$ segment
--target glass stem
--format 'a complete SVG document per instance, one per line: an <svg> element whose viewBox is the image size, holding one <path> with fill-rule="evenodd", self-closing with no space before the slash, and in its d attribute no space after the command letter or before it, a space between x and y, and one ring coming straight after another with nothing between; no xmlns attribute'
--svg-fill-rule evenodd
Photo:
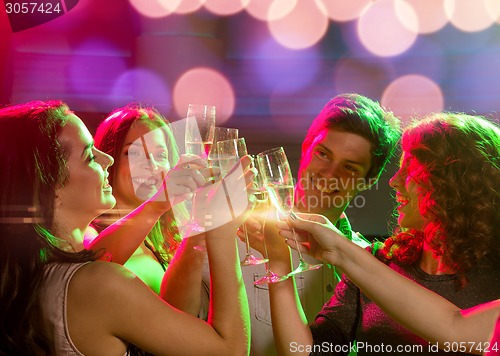
<svg viewBox="0 0 500 356"><path fill-rule="evenodd" d="M291 229L294 241L297 247L296 251L297 251L299 258L300 261L303 262L303 257L299 247L296 235L295 230L291 225L289 222L289 225Z"/></svg>
<svg viewBox="0 0 500 356"><path fill-rule="evenodd" d="M247 223L243 223L242 227L245 237L246 251L246 255L249 256L250 254L250 247L248 235L246 224Z"/></svg>
<svg viewBox="0 0 500 356"><path fill-rule="evenodd" d="M262 223L263 240L264 254L264 258L269 260L268 252L266 243L265 234L265 226L266 222L265 219ZM265 264L266 270L266 274L270 274L271 270L270 269L269 262L266 262Z"/></svg>

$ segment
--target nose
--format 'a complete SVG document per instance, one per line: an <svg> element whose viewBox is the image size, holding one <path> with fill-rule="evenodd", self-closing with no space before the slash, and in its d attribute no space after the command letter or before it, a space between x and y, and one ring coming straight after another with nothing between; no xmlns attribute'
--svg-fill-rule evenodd
<svg viewBox="0 0 500 356"><path fill-rule="evenodd" d="M142 168L148 169L152 171L155 171L159 169L159 165L154 158L153 154L151 153L149 153L147 157L143 162L141 166L142 166Z"/></svg>
<svg viewBox="0 0 500 356"><path fill-rule="evenodd" d="M338 178L340 177L339 172L339 168L340 170L339 164L329 161L331 162L325 162L324 165L320 171L323 177L328 178Z"/></svg>
<svg viewBox="0 0 500 356"><path fill-rule="evenodd" d="M98 162L103 168L105 170L109 167L114 164L114 158L111 156L101 151L96 149L96 155L98 158Z"/></svg>
<svg viewBox="0 0 500 356"><path fill-rule="evenodd" d="M394 189L395 189L400 186L401 178L400 172L399 170L390 178L389 183L389 185Z"/></svg>

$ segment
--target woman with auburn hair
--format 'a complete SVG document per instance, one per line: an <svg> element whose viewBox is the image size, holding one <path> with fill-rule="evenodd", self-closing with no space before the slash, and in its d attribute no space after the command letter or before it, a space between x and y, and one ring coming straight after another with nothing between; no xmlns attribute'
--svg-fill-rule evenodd
<svg viewBox="0 0 500 356"><path fill-rule="evenodd" d="M198 156L186 154L179 157L177 145L168 121L155 108L132 104L115 110L98 126L95 136L95 147L112 156L116 163L109 168L109 179L117 203L114 209L101 216L91 224L96 231L86 234L86 246L91 249L97 243L94 239L103 229L137 208L157 194L158 188L167 176L169 184L176 184L176 192L182 193L182 188L188 194L206 184L210 170L204 170L206 163ZM142 234L127 234L113 240L116 244L106 243L106 249L113 257L113 261L123 264L165 300L175 306L194 315L198 315L200 307L200 295L202 295L202 269L206 254L202 249L193 248L203 242L203 234L184 239L182 243L177 223L187 220L188 215L180 194L173 196L171 185L167 188L168 196L162 199L175 200L175 208L166 210L160 215L151 214L149 223L138 224L134 219L130 222L143 228ZM189 161L189 169L185 167Z"/></svg>
<svg viewBox="0 0 500 356"><path fill-rule="evenodd" d="M425 251L430 250L442 259L442 268L453 271L456 275L459 282L465 284L467 280L467 272L483 264L491 264L500 254L497 229L499 223L500 151L499 127L484 119L459 113L439 113L417 122L404 131L402 142L403 155L401 159L401 169L392 179L390 184L396 191L396 198L398 202L399 224L402 228L399 233L385 241L382 251L385 258L409 265L420 260ZM401 192L404 180L414 182L418 187L417 191L418 199L410 200ZM411 226L405 228L405 222L413 219L411 210L416 210L424 222L421 229Z"/></svg>
<svg viewBox="0 0 500 356"><path fill-rule="evenodd" d="M497 228L500 222L500 162L500 131L498 126L481 117L452 113L440 113L416 122L404 131L402 138L402 154L400 168L389 182L396 192L399 231L383 243L376 244L369 250L390 269L447 299L461 309L496 300L500 294L500 246ZM289 339L304 346L306 350L315 354L321 345L336 345L344 350L354 348L360 354L370 353L373 348L405 349L418 354L436 354L427 341L397 323L376 304L380 299L373 299L371 290L364 287L379 284L381 289L386 289L385 296L392 293L391 302L407 305L410 315L416 317L414 311L419 299L398 293L398 289L373 273L373 268L363 267L364 276L351 280L346 262L337 260L339 254L334 249L338 243L331 232L320 238L314 229L317 242L307 234L303 236L311 244L300 246L315 257L339 266L346 272L336 289L335 294L311 324L307 325L289 304L283 302L291 293L286 285L271 286L271 306L273 310L273 327L284 353L289 351ZM429 340L444 340L427 333L417 333ZM354 284L371 278L371 284L363 284L361 290ZM297 223L297 227L311 231L307 224ZM308 217L325 225L324 218ZM289 239L290 233L281 232ZM413 325L410 319L404 325ZM419 308L421 314L427 312Z"/></svg>
<svg viewBox="0 0 500 356"><path fill-rule="evenodd" d="M21 355L32 354L66 354L70 355L93 354L124 355L132 343L146 351L157 355L180 354L245 354L248 348L248 310L234 238L237 228L243 221L242 214L205 233L207 250L212 278L210 317L208 323L184 313L164 302L127 269L114 263L96 261L98 253L83 249L82 241L89 224L96 216L112 208L116 202L107 178L107 169L113 162L112 158L94 147L92 137L82 121L59 101L36 101L0 109L0 163L3 168L0 181L0 353ZM245 199L252 196L240 188L250 185L253 174L248 156L239 161L244 169L227 176L223 181L228 188L242 193ZM206 205L206 214L221 214L220 204L227 204L224 191L217 182L209 188L210 201ZM196 337L197 343L185 342Z"/></svg>

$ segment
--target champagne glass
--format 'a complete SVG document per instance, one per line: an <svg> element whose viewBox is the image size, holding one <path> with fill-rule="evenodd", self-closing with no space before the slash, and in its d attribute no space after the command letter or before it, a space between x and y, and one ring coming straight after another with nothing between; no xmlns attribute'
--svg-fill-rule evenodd
<svg viewBox="0 0 500 356"><path fill-rule="evenodd" d="M283 147L277 147L258 154L258 158L265 182L268 193L271 201L279 211L288 218L294 207L294 190L293 179L288 161L285 153ZM322 267L322 264L311 265L303 259L300 249L297 249L299 260L299 264L296 269L289 273L289 276L304 272L310 270L314 270ZM296 234L294 228L290 225L293 238L298 247Z"/></svg>
<svg viewBox="0 0 500 356"><path fill-rule="evenodd" d="M215 124L215 114L216 110L215 106L189 104L187 113L185 133L185 149L187 153L194 154L206 159L207 159L210 151L213 144ZM190 217L186 227L189 227L192 232L204 232L204 228L198 224L193 214L194 210L194 206L196 198L196 192L193 196Z"/></svg>
<svg viewBox="0 0 500 356"><path fill-rule="evenodd" d="M219 163L219 159L217 149L217 142L231 140L238 139L238 129L234 128L220 127L215 127L214 132L214 136L213 143L212 147L208 156L208 162L210 167L220 167Z"/></svg>
<svg viewBox="0 0 500 356"><path fill-rule="evenodd" d="M257 200L255 207L255 211L260 211L259 217L262 227L261 229L263 236L264 234L268 211L269 205L269 199L268 194L263 177L260 166L258 162L257 156L253 156L256 163L255 167L258 173L254 178L255 185L257 190L254 194ZM256 285L268 284L277 283L286 280L289 276L281 276L271 271L269 263L269 259L265 237L265 235L263 240L264 254L264 258L268 260L265 265L266 269L265 275L261 278L253 282Z"/></svg>
<svg viewBox="0 0 500 356"><path fill-rule="evenodd" d="M240 139L233 140L219 141L217 144L217 150L219 158L219 162L221 170L221 174L224 176L231 170L239 159L247 154L246 144L244 138L238 138ZM239 263L243 266L256 265L264 263L268 261L268 259L260 259L251 253L250 248L246 223L243 223L242 228L245 237L246 251L245 258Z"/></svg>
<svg viewBox="0 0 500 356"><path fill-rule="evenodd" d="M222 178L231 170L241 157L247 155L246 143L244 138L239 138L237 139L232 139L228 140L220 141L216 143L218 161L221 172Z"/></svg>
<svg viewBox="0 0 500 356"><path fill-rule="evenodd" d="M187 114L185 136L185 148L186 152L200 156L207 159L213 143L215 128L215 116L216 110L215 106L201 105L189 104Z"/></svg>

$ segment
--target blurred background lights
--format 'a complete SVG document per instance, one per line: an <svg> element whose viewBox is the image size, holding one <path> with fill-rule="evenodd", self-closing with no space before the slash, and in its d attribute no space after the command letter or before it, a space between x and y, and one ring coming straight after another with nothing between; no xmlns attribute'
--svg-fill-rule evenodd
<svg viewBox="0 0 500 356"><path fill-rule="evenodd" d="M395 115L400 117L403 123L406 124L410 122L413 117L420 117L434 112L438 112L444 110L444 101L443 94L439 86L429 78L419 75L406 75L393 81L384 91L380 103L387 109L392 111Z"/></svg>
<svg viewBox="0 0 500 356"><path fill-rule="evenodd" d="M449 21L445 11L444 0L395 0L396 12L402 24L409 30L421 34L426 34L438 31L448 23ZM411 28L416 24L407 22L406 16L407 11L406 9L409 4L417 17L418 28Z"/></svg>
<svg viewBox="0 0 500 356"><path fill-rule="evenodd" d="M218 125L222 124L231 116L234 111L235 103L235 94L230 82L226 77L217 71L209 68L195 68L184 73L177 81L173 90L173 104L179 118L185 118L188 105L192 104L211 105L216 106L217 114L216 119Z"/></svg>
<svg viewBox="0 0 500 356"><path fill-rule="evenodd" d="M191 13L196 11L202 7L205 1L206 0L182 0L179 5L175 8L174 12L177 14L186 14Z"/></svg>
<svg viewBox="0 0 500 356"><path fill-rule="evenodd" d="M417 15L411 6L405 2L400 2L396 8L396 0L380 0L376 2L373 2L362 12L358 21L358 36L365 47L374 54L380 56L394 56L402 53L408 49L415 41L417 36L418 22ZM400 18L404 18L404 26Z"/></svg>
<svg viewBox="0 0 500 356"><path fill-rule="evenodd" d="M205 8L214 14L224 16L232 15L237 13L241 11L246 7L250 0L205 0L204 5Z"/></svg>
<svg viewBox="0 0 500 356"><path fill-rule="evenodd" d="M255 71L263 87L281 92L295 92L309 85L315 78L320 69L321 55L318 49L313 47L298 51L282 47L271 39L262 42L256 52L260 58L265 58L265 61L252 61Z"/></svg>
<svg viewBox="0 0 500 356"><path fill-rule="evenodd" d="M322 3L324 9L326 9L329 18L335 21L348 21L357 19L366 6L370 4L373 0L316 0L314 1Z"/></svg>
<svg viewBox="0 0 500 356"><path fill-rule="evenodd" d="M245 9L251 16L257 19L264 21L270 21L275 20L281 18L285 16L294 9L296 5L298 0L251 0L248 4Z"/></svg>
<svg viewBox="0 0 500 356"><path fill-rule="evenodd" d="M116 81L112 90L112 95L114 107L121 106L131 102L134 102L155 107L162 112L168 111L171 104L171 93L167 84L160 75L150 70L142 68L136 68L123 73Z"/></svg>
<svg viewBox="0 0 500 356"><path fill-rule="evenodd" d="M142 15L147 17L158 18L167 16L171 14L178 7L182 0L146 0L148 1L140 0L129 0L130 4Z"/></svg>
<svg viewBox="0 0 500 356"><path fill-rule="evenodd" d="M293 49L301 49L309 47L318 42L325 34L328 28L329 20L326 14L326 9L320 9L321 3L317 3L310 1L298 1L295 6L288 14L281 18L269 21L268 26L273 37L284 46ZM273 3L270 11L273 13L275 7Z"/></svg>
<svg viewBox="0 0 500 356"><path fill-rule="evenodd" d="M466 1L460 0L445 0L445 12L453 25L463 31L470 32L480 31L485 29L492 25L498 18L500 14L500 8L499 1L483 0Z"/></svg>

